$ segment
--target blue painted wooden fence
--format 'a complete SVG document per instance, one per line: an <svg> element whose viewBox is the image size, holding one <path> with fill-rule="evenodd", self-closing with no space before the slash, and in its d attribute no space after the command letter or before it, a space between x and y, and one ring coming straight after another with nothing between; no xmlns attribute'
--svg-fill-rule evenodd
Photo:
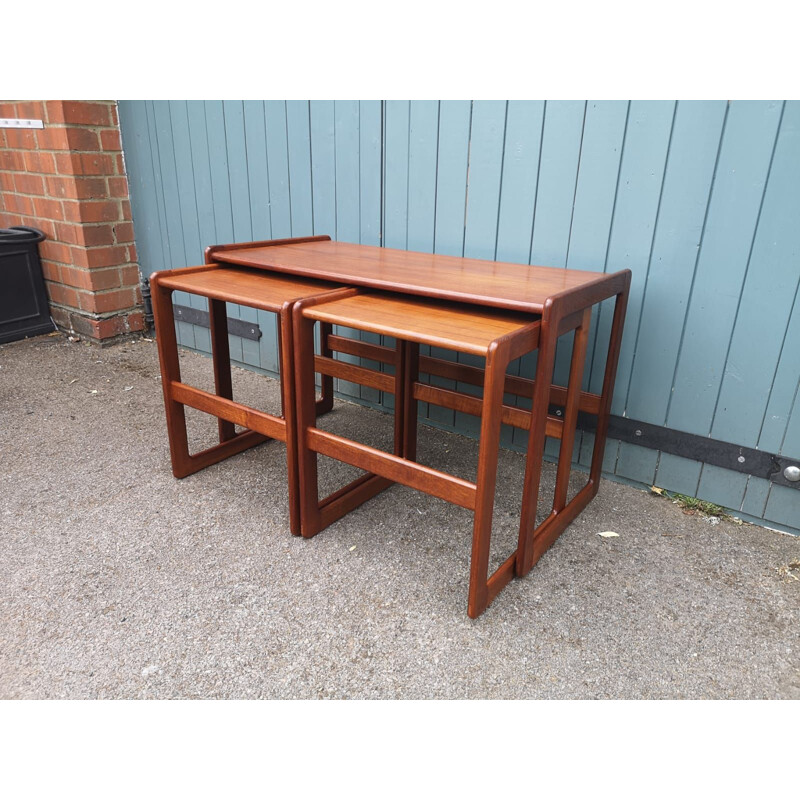
<svg viewBox="0 0 800 800"><path fill-rule="evenodd" d="M612 413L796 458L800 456L800 102L736 102L322 101L125 101L118 104L142 272L199 263L206 244L325 233L338 240L571 269L633 270L633 282ZM700 497L786 530L800 533L800 492L764 480L626 443L610 441L604 467L608 475ZM230 337L235 360L273 374L276 368L275 329L271 315L235 306L230 313L260 324L265 334L259 343ZM597 392L602 378L603 348L610 324L609 306L595 314L584 385ZM475 419L438 408L422 409L432 423L473 433ZM208 352L207 330L178 322L181 344ZM340 383L340 392L376 406L385 401L376 391ZM592 436L585 434L576 444L575 460L588 464ZM563 380L567 370L566 345L559 354L555 377ZM522 446L520 432L503 432L506 446ZM534 361L525 358L513 368L530 375ZM203 308L205 304L187 295L177 301Z"/></svg>

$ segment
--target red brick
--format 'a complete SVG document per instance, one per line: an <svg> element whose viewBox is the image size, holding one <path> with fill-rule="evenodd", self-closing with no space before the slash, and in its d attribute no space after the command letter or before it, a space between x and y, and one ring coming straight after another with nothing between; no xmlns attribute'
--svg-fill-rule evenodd
<svg viewBox="0 0 800 800"><path fill-rule="evenodd" d="M112 125L111 104L107 102L85 101L62 101L61 114L63 121L67 123L97 126L108 126Z"/></svg>
<svg viewBox="0 0 800 800"><path fill-rule="evenodd" d="M52 220L64 220L65 218L62 203L59 201L43 198L34 198L34 208L37 216Z"/></svg>
<svg viewBox="0 0 800 800"><path fill-rule="evenodd" d="M118 266L122 264L128 263L126 258L127 252L126 245L118 246L100 247L91 248L86 250L87 264L89 268L99 268L113 266Z"/></svg>
<svg viewBox="0 0 800 800"><path fill-rule="evenodd" d="M56 223L56 230L58 240L72 244L83 244L83 236L82 227L78 225L66 223Z"/></svg>
<svg viewBox="0 0 800 800"><path fill-rule="evenodd" d="M74 155L72 165L76 175L114 175L116 170L114 156L103 154L97 154L82 153Z"/></svg>
<svg viewBox="0 0 800 800"><path fill-rule="evenodd" d="M83 128L67 128L67 138L71 149L75 151L87 151L94 152L99 149L99 140L96 132Z"/></svg>
<svg viewBox="0 0 800 800"><path fill-rule="evenodd" d="M92 287L95 291L99 291L114 288L118 288L123 286L118 268L111 268L109 269L91 270L90 274L91 278Z"/></svg>
<svg viewBox="0 0 800 800"><path fill-rule="evenodd" d="M62 151L72 149L68 138L69 130L62 127L46 127L45 129L38 131L38 144L40 150L55 150Z"/></svg>
<svg viewBox="0 0 800 800"><path fill-rule="evenodd" d="M120 269L120 276L121 286L139 286L141 275L138 266L134 265L125 266Z"/></svg>
<svg viewBox="0 0 800 800"><path fill-rule="evenodd" d="M39 152L25 152L24 159L25 169L29 172L52 174L55 173L55 160L52 154Z"/></svg>
<svg viewBox="0 0 800 800"><path fill-rule="evenodd" d="M127 221L132 220L131 208L129 200L122 200L120 205L121 207L121 218Z"/></svg>
<svg viewBox="0 0 800 800"><path fill-rule="evenodd" d="M84 337L97 340L97 328L100 321L91 319L78 312L70 312L69 316L70 320L70 329Z"/></svg>
<svg viewBox="0 0 800 800"><path fill-rule="evenodd" d="M136 305L137 295L133 288L123 288L104 292L100 292L80 299L86 303L82 306L83 310L90 311L97 313L105 313L130 308Z"/></svg>
<svg viewBox="0 0 800 800"><path fill-rule="evenodd" d="M50 220L40 218L36 220L34 227L40 228L51 241L57 239L56 230L56 223Z"/></svg>
<svg viewBox="0 0 800 800"><path fill-rule="evenodd" d="M58 283L47 283L48 293L52 302L61 305L75 308L79 308L81 296L74 288Z"/></svg>
<svg viewBox="0 0 800 800"><path fill-rule="evenodd" d="M113 227L115 238L118 243L128 243L134 241L134 230L132 222L120 222Z"/></svg>
<svg viewBox="0 0 800 800"><path fill-rule="evenodd" d="M64 214L63 218L67 221L77 223L81 223L81 209L82 207L81 203L75 200L67 199L63 201Z"/></svg>
<svg viewBox="0 0 800 800"><path fill-rule="evenodd" d="M120 315L104 319L93 321L94 331L95 338L102 340L111 338L115 336L125 333L125 319L123 315Z"/></svg>
<svg viewBox="0 0 800 800"><path fill-rule="evenodd" d="M121 151L121 141L120 134L118 129L100 131L100 145L104 151Z"/></svg>
<svg viewBox="0 0 800 800"><path fill-rule="evenodd" d="M128 245L128 255L127 260L131 263L138 263L138 258L137 249L135 244Z"/></svg>
<svg viewBox="0 0 800 800"><path fill-rule="evenodd" d="M51 124L63 124L65 121L63 111L63 101L57 100L59 101L46 101L45 106L46 121Z"/></svg>
<svg viewBox="0 0 800 800"><path fill-rule="evenodd" d="M124 157L122 153L115 155L116 163L116 170L119 175L123 175L126 174L124 161Z"/></svg>
<svg viewBox="0 0 800 800"><path fill-rule="evenodd" d="M76 170L73 162L78 157L70 152L60 152L54 154L56 169L57 174L71 176L75 174Z"/></svg>
<svg viewBox="0 0 800 800"><path fill-rule="evenodd" d="M108 177L108 192L110 197L128 198L129 196L128 183L126 177Z"/></svg>
<svg viewBox="0 0 800 800"><path fill-rule="evenodd" d="M101 340L103 340L128 333L141 331L144 327L144 318L142 312L135 311L133 312L120 314L104 319L92 321L95 329L95 337Z"/></svg>
<svg viewBox="0 0 800 800"><path fill-rule="evenodd" d="M92 291L91 281L88 270L84 270L73 266L64 265L60 267L61 283L70 287L83 290Z"/></svg>
<svg viewBox="0 0 800 800"><path fill-rule="evenodd" d="M34 203L32 199L28 197L21 196L14 194L9 194L4 197L4 202L6 211L27 216L41 216L35 210Z"/></svg>
<svg viewBox="0 0 800 800"><path fill-rule="evenodd" d="M94 292L117 288L121 286L119 270L115 268L99 270L89 270L71 267L62 267L61 271L62 277L62 282L83 290Z"/></svg>
<svg viewBox="0 0 800 800"><path fill-rule="evenodd" d="M16 191L15 178L15 174L8 172L0 172L0 190L10 193Z"/></svg>
<svg viewBox="0 0 800 800"><path fill-rule="evenodd" d="M119 220L120 216L120 210L118 201L105 200L93 201L86 200L78 204L79 206L79 217L80 221L89 223L94 222L111 222Z"/></svg>
<svg viewBox="0 0 800 800"><path fill-rule="evenodd" d="M104 245L109 245L114 243L114 228L109 225L84 225L82 228L82 243L88 247Z"/></svg>
<svg viewBox="0 0 800 800"><path fill-rule="evenodd" d="M118 126L118 117L117 104L115 101L110 107L112 125Z"/></svg>
<svg viewBox="0 0 800 800"><path fill-rule="evenodd" d="M65 309L55 307L51 307L50 312L51 316L58 327L63 330L70 331L72 330L72 326L69 312Z"/></svg>
<svg viewBox="0 0 800 800"><path fill-rule="evenodd" d="M8 102L0 103L0 115L4 118L19 118L18 109L18 103Z"/></svg>
<svg viewBox="0 0 800 800"><path fill-rule="evenodd" d="M59 265L47 260L43 257L41 262L43 275L46 280L56 282L60 281L60 269Z"/></svg>
<svg viewBox="0 0 800 800"><path fill-rule="evenodd" d="M25 163L23 153L9 150L0 151L0 169L4 170L21 171L25 171Z"/></svg>
<svg viewBox="0 0 800 800"><path fill-rule="evenodd" d="M31 129L6 129L6 136L7 146L13 148L30 150L37 149L37 139L35 135L35 131Z"/></svg>
<svg viewBox="0 0 800 800"><path fill-rule="evenodd" d="M45 195L45 190L44 181L40 176L23 173L16 173L14 176L14 182L16 187L16 191L22 194L37 195Z"/></svg>
<svg viewBox="0 0 800 800"><path fill-rule="evenodd" d="M30 101L17 104L18 117L25 119L33 119L44 120L44 104L40 101Z"/></svg>
<svg viewBox="0 0 800 800"><path fill-rule="evenodd" d="M104 178L79 177L74 178L64 177L47 178L46 182L49 195L60 198L83 199L103 198L107 196L107 186Z"/></svg>
<svg viewBox="0 0 800 800"><path fill-rule="evenodd" d="M48 239L40 243L40 252L43 258L56 262L67 264L72 264L74 260L72 249L69 245Z"/></svg>

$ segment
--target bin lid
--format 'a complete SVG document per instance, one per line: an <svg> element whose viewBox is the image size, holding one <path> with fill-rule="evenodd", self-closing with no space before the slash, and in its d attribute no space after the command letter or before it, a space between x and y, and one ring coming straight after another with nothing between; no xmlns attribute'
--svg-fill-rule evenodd
<svg viewBox="0 0 800 800"><path fill-rule="evenodd" d="M47 236L40 230L32 227L22 226L13 226L6 229L0 229L0 243L12 243L16 244L25 243L34 243L43 241Z"/></svg>

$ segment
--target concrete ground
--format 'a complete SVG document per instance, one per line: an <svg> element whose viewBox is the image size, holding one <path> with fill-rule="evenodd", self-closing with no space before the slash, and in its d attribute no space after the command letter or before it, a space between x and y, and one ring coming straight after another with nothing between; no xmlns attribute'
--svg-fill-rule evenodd
<svg viewBox="0 0 800 800"><path fill-rule="evenodd" d="M102 349L52 335L0 347L0 698L800 698L800 568L800 539L752 526L688 515L664 498L604 480L598 496L524 580L514 580L476 622L466 617L466 601L471 529L469 512L401 487L394 487L309 541L289 535L283 447L273 441L178 482L171 476L155 342L136 340ZM514 548L523 461L519 453L502 453L492 561L498 565ZM420 437L420 460L469 478L476 460L476 444L468 439L423 426ZM390 416L341 402L323 424L374 445L388 443ZM267 409L277 407L276 381L236 369L235 394L243 402ZM186 381L210 389L210 361L200 355L181 355ZM213 443L214 425L200 413L190 412L191 441L198 447ZM354 471L321 458L322 484L332 490ZM547 467L544 482L551 488L554 469Z"/></svg>

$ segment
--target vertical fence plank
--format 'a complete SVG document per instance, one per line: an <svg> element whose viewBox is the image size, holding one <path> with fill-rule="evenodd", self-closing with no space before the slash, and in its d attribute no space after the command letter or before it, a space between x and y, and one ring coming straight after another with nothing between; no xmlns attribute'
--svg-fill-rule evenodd
<svg viewBox="0 0 800 800"><path fill-rule="evenodd" d="M333 101L313 101L310 105L310 136L312 191L314 234L326 234L338 240L336 210L336 170L334 105Z"/></svg>
<svg viewBox="0 0 800 800"><path fill-rule="evenodd" d="M509 101L507 114L495 256L496 260L528 264L530 260L533 219L537 191L545 102ZM501 442L506 448L514 445L514 430L504 427L501 432ZM519 376L521 363L517 358L509 367L509 373ZM516 396L506 396L505 401L514 404L521 403ZM530 361L529 369L535 370L535 353Z"/></svg>
<svg viewBox="0 0 800 800"><path fill-rule="evenodd" d="M231 199L224 113L222 101L205 101L205 111L213 207L216 238L211 244L230 243L234 241L233 210Z"/></svg>
<svg viewBox="0 0 800 800"><path fill-rule="evenodd" d="M436 197L440 110L440 103L435 101L411 101L409 111L408 202L407 237L407 249L431 253L434 249L434 234L436 210ZM428 419L430 411L428 403L419 403L419 415ZM430 355L430 348L424 345L420 351L423 355Z"/></svg>
<svg viewBox="0 0 800 800"><path fill-rule="evenodd" d="M411 103L407 101L387 101L385 113L384 203L383 245L390 248L406 249L408 235L409 188L410 134L410 115Z"/></svg>
<svg viewBox="0 0 800 800"><path fill-rule="evenodd" d="M141 100L135 103L129 101L119 103L119 117L129 183L139 262L143 275L148 276L154 271L164 268L163 252L160 246L160 225L156 195L156 190L145 103Z"/></svg>
<svg viewBox="0 0 800 800"><path fill-rule="evenodd" d="M575 193L574 208L570 231L566 264L568 269L604 271L619 175L623 142L625 134L629 103L623 101L589 102L586 108ZM567 383L573 335L569 335L559 342L553 380L562 385ZM584 389L588 387L591 357L595 347L599 309L595 309L592 316L583 383ZM583 435L578 433L575 444L575 460L579 460L582 452L587 454L582 463L587 467L591 460L593 437L586 448L583 444Z"/></svg>
<svg viewBox="0 0 800 800"><path fill-rule="evenodd" d="M289 171L291 236L307 236L319 232L314 229L312 180L312 161L310 131L310 103L305 101L286 101L286 122Z"/></svg>
<svg viewBox="0 0 800 800"><path fill-rule="evenodd" d="M438 253L459 256L463 255L471 113L472 104L468 101L443 101L440 106L434 239L434 250ZM452 410L430 405L428 409L429 419L447 427L454 426L455 414ZM455 360L454 354L450 351L432 347L430 353L435 357ZM455 389L455 381L431 379L435 384L451 389Z"/></svg>
<svg viewBox="0 0 800 800"><path fill-rule="evenodd" d="M358 110L359 116L359 241L363 244L377 246L381 245L382 203L382 180L383 114L381 101L360 101ZM383 393L370 387L359 386L361 400L373 405L380 405L383 400ZM379 345L383 341L380 335L362 331L359 335L362 340ZM360 365L373 369L381 370L381 363L359 358Z"/></svg>
<svg viewBox="0 0 800 800"><path fill-rule="evenodd" d="M569 245L569 235L573 210L586 103L575 101L559 101L546 103L533 224L530 263L563 268L566 264ZM526 377L533 377L536 363L534 356L529 354L520 360L520 373ZM515 429L513 440L518 447L525 447L527 440L527 432ZM545 453L552 457L558 454L558 443L547 439Z"/></svg>
<svg viewBox="0 0 800 800"><path fill-rule="evenodd" d="M270 199L269 173L267 159L266 127L265 120L264 105L262 101L243 101L243 117L249 210L251 238L255 240L270 239L272 234L269 197Z"/></svg>
<svg viewBox="0 0 800 800"><path fill-rule="evenodd" d="M289 168L286 103L282 101L266 101L264 105L267 158L267 171L269 178L269 199L271 233L274 238L286 238L292 235Z"/></svg>
<svg viewBox="0 0 800 800"><path fill-rule="evenodd" d="M228 179L230 187L230 197L235 241L249 241L253 239L251 212L249 177L248 173L244 111L243 101L227 101L223 102L225 139L228 158Z"/></svg>
<svg viewBox="0 0 800 800"><path fill-rule="evenodd" d="M503 101L477 101L473 104L470 139L468 182L463 254L468 257L493 260L496 248L507 104ZM480 418L459 412L455 412L455 427L475 436L480 432ZM484 359L466 354L458 354L458 361L467 365L483 367ZM457 382L457 390L469 394L480 394L480 388Z"/></svg>

